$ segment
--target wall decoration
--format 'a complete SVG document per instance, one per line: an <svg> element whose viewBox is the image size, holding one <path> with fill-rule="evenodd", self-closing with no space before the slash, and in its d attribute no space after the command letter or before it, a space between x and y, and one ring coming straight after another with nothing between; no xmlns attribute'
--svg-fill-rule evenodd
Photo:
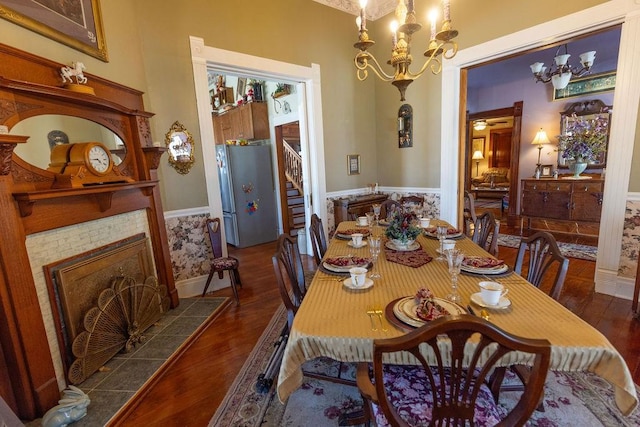
<svg viewBox="0 0 640 427"><path fill-rule="evenodd" d="M243 99L246 93L246 85L247 79L242 77L239 77L237 83L237 93L236 100Z"/></svg>
<svg viewBox="0 0 640 427"><path fill-rule="evenodd" d="M168 160L170 165L175 168L177 172L184 175L188 174L195 161L194 155L195 145L191 134L180 122L176 121L172 125L170 129L165 136L165 144L169 155Z"/></svg>
<svg viewBox="0 0 640 427"><path fill-rule="evenodd" d="M541 172L540 176L543 177L551 177L553 174L553 165L542 165L541 168Z"/></svg>
<svg viewBox="0 0 640 427"><path fill-rule="evenodd" d="M354 154L347 155L347 157L348 175L355 175L360 174L360 155L355 154Z"/></svg>
<svg viewBox="0 0 640 427"><path fill-rule="evenodd" d="M474 153L477 151L479 151L484 155L482 156L486 156L485 149L485 137L474 137L472 141L472 148L471 152Z"/></svg>
<svg viewBox="0 0 640 427"><path fill-rule="evenodd" d="M51 1L0 0L0 17L92 56L108 63L108 58L101 16L99 0Z"/></svg>
<svg viewBox="0 0 640 427"><path fill-rule="evenodd" d="M412 107L408 104L404 104L399 108L398 115L398 142L399 148L407 148L413 146L413 138L412 140L413 131L412 127L413 117Z"/></svg>
<svg viewBox="0 0 640 427"><path fill-rule="evenodd" d="M616 76L616 71L611 72L607 72L576 79L570 81L566 88L553 91L553 101L573 97L596 93L611 91L615 90Z"/></svg>

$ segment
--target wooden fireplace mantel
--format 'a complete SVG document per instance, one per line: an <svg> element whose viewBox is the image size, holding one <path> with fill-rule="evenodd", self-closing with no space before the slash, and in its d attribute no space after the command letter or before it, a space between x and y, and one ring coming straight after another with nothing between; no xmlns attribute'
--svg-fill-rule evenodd
<svg viewBox="0 0 640 427"><path fill-rule="evenodd" d="M87 73L88 83L96 95L71 91L63 87L59 74L61 64L0 44L0 124L10 129L24 119L45 114L58 114L83 118L99 124L113 132L126 144L126 155L117 168L118 176L123 176L123 182L86 185L75 188L54 188L61 178L56 173L39 168L24 161L13 150L17 144L35 144L31 135L0 134L0 252L0 367L7 367L0 370L0 395L21 419L33 419L42 415L61 399L25 241L28 235L140 210L146 211L152 251L158 282L167 286L172 308L179 304L172 269L156 168L165 149L153 146L149 120L154 114L145 111L141 92Z"/></svg>

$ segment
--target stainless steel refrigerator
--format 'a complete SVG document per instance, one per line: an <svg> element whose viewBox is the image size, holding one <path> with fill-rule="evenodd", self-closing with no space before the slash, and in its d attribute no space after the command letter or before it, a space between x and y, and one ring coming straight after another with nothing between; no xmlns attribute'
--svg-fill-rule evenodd
<svg viewBox="0 0 640 427"><path fill-rule="evenodd" d="M278 235L277 212L276 197L272 164L271 149L269 145L216 145L216 155L222 200L223 217L227 242L239 248L251 246L276 240Z"/></svg>

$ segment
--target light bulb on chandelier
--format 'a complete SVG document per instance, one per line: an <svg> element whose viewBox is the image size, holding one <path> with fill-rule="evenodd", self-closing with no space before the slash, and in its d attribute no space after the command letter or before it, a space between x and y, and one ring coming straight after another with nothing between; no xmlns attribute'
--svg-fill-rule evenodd
<svg viewBox="0 0 640 427"><path fill-rule="evenodd" d="M421 29L422 25L416 22L416 17L413 0L399 0L395 12L396 24L392 26L392 45L391 58L387 61L395 70L393 75L388 74L384 71L376 58L367 50L376 43L369 38L366 26L366 10L367 0L360 0L360 16L356 19L359 35L358 42L353 45L359 50L354 59L358 79L363 82L368 76L369 68L382 80L390 82L399 89L401 101L405 101L405 94L406 88L429 68L434 75L439 74L442 69L441 58L451 59L455 56L458 50L457 42L452 41L459 33L451 27L450 8L450 0L443 0L443 21L440 31L436 32L437 11L432 11L429 15L431 26L431 31L428 49L423 53L427 58L425 63L417 73L413 73L408 69L412 62L411 49L411 39L413 34Z"/></svg>

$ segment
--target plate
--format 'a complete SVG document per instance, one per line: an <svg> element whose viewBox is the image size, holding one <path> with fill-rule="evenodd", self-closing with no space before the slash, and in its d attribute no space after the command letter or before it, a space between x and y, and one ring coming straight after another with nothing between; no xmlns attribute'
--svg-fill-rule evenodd
<svg viewBox="0 0 640 427"><path fill-rule="evenodd" d="M511 305L511 301L505 297L501 297L498 304L494 306L486 304L482 299L480 293L476 293L471 295L471 301L476 304L482 307L494 309L505 309Z"/></svg>
<svg viewBox="0 0 640 427"><path fill-rule="evenodd" d="M418 249L421 247L419 243L418 242L414 242L410 245L406 247L397 247L393 242L389 241L388 240L385 244L385 246L389 249L399 251L414 251Z"/></svg>
<svg viewBox="0 0 640 427"><path fill-rule="evenodd" d="M463 237L463 232L459 230L450 228L449 231L456 231L454 232L448 232L447 236L444 238L449 239L454 239ZM435 228L431 226L425 229L424 230L424 234L429 237L438 239L437 233L434 231L426 231L428 230L432 230Z"/></svg>
<svg viewBox="0 0 640 427"><path fill-rule="evenodd" d="M355 233L359 233L363 234L363 238L365 238L369 236L369 231L367 228L363 227L364 228L359 228L342 230L338 232L336 232L336 238L344 240L351 240L351 234Z"/></svg>
<svg viewBox="0 0 640 427"><path fill-rule="evenodd" d="M363 261L359 263L352 263L352 262L347 265L342 266L338 265L334 265L327 262L323 260L322 266L327 270L333 272L344 273L348 273L349 269L356 267L364 267L368 268L371 262L368 258L355 257ZM353 259L354 257L350 257L344 256L346 257L332 257L335 258L343 258L347 259L349 258Z"/></svg>
<svg viewBox="0 0 640 427"><path fill-rule="evenodd" d="M379 220L378 223L378 225L385 227L389 226L390 224L390 222L386 220Z"/></svg>
<svg viewBox="0 0 640 427"><path fill-rule="evenodd" d="M488 275L501 274L506 272L509 270L509 266L506 264L491 268L477 268L469 266L462 264L461 269L462 271L472 273L484 275Z"/></svg>
<svg viewBox="0 0 640 427"><path fill-rule="evenodd" d="M358 291L367 289L373 286L374 283L372 279L368 278L365 279L365 284L361 287L357 287L352 284L351 277L349 277L343 281L343 285L347 288L352 290L356 290Z"/></svg>
<svg viewBox="0 0 640 427"><path fill-rule="evenodd" d="M350 241L346 244L349 246L357 249L358 248L362 248L366 246L367 246L368 243L365 241L362 242L359 246L355 246L352 241Z"/></svg>
<svg viewBox="0 0 640 427"><path fill-rule="evenodd" d="M393 307L393 312L396 317L403 322L411 326L418 327L422 326L427 322L419 318L416 313L417 307L417 303L414 296L399 299ZM467 312L463 308L449 301L434 296L434 300L451 314L462 314Z"/></svg>

